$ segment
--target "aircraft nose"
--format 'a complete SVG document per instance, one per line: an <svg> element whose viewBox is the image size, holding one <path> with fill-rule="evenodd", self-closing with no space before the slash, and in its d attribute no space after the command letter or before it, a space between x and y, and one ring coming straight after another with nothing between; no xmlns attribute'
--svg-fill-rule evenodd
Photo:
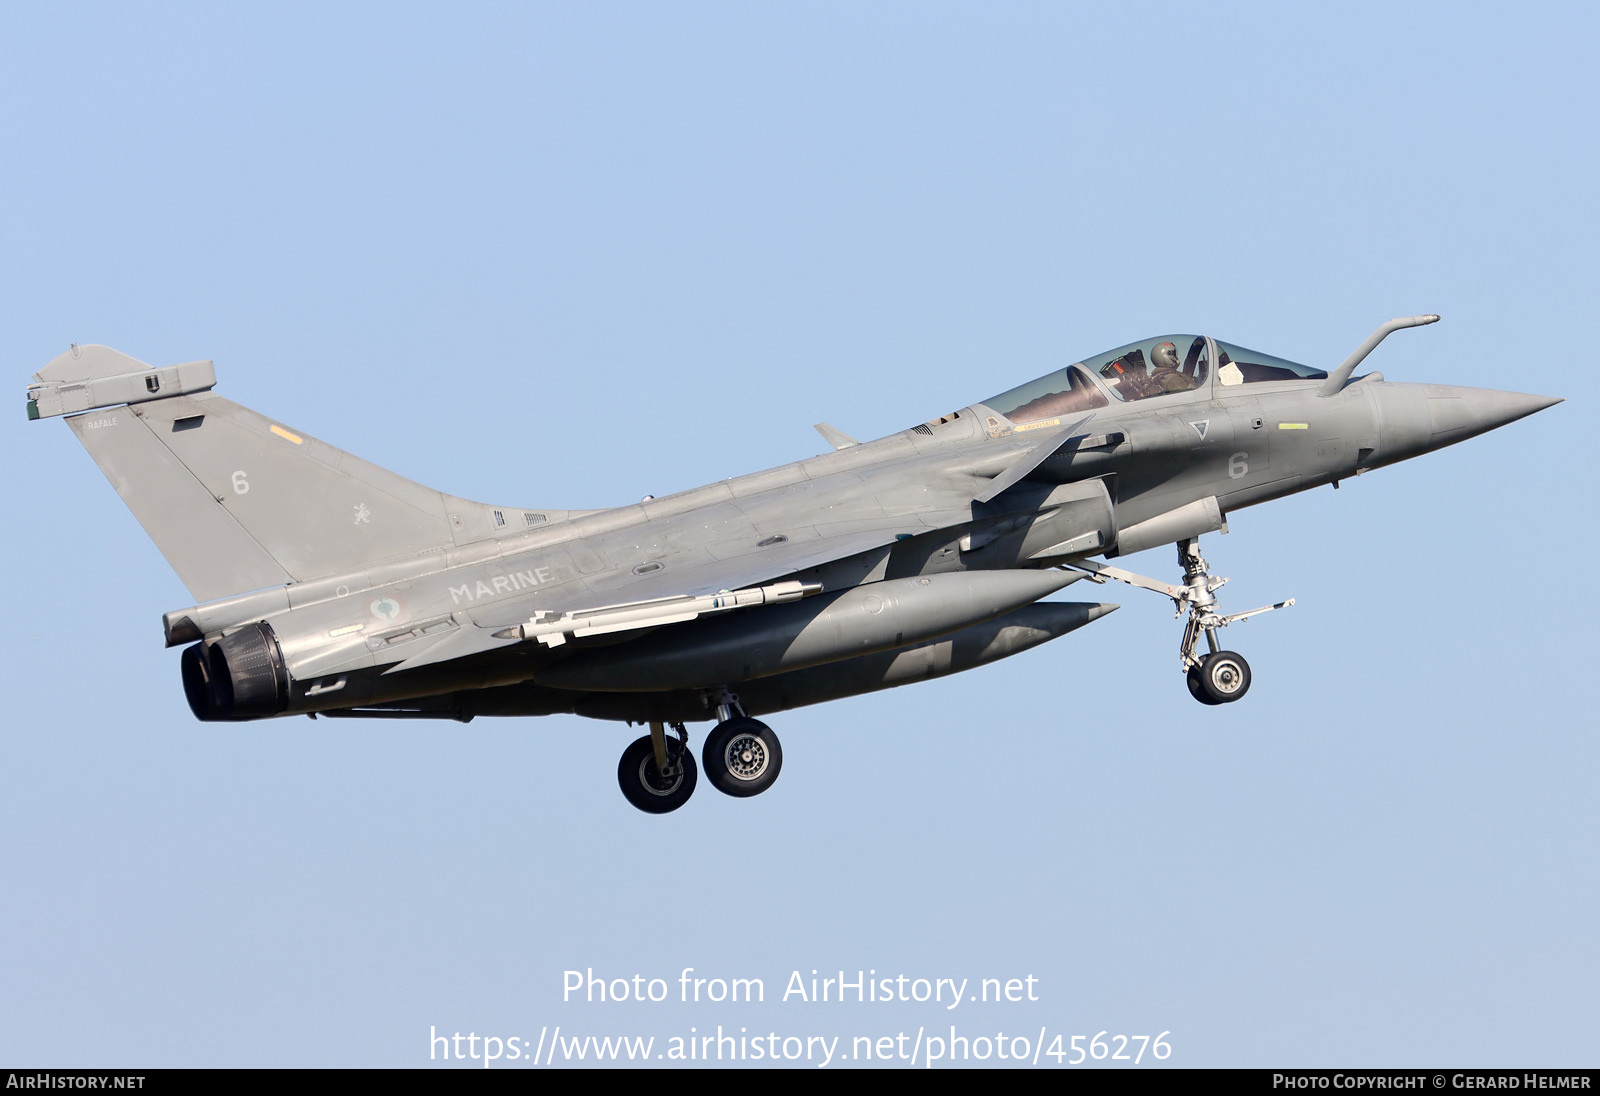
<svg viewBox="0 0 1600 1096"><path fill-rule="evenodd" d="M1428 384L1384 383L1376 390L1382 422L1380 448L1374 467L1429 452L1497 428L1561 402L1561 398L1485 389Z"/></svg>
<svg viewBox="0 0 1600 1096"><path fill-rule="evenodd" d="M1431 448L1437 448L1492 430L1561 402L1563 398L1484 389L1435 385L1426 385L1431 434Z"/></svg>

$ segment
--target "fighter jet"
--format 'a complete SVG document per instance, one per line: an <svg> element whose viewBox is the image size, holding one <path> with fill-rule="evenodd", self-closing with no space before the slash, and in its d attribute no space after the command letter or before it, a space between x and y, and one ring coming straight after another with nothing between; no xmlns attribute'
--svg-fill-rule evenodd
<svg viewBox="0 0 1600 1096"><path fill-rule="evenodd" d="M1177 662L1196 701L1236 703L1251 687L1249 663L1218 641L1221 627L1293 602L1225 615L1198 539L1225 529L1232 511L1361 474L1478 435L1560 402L1557 398L1355 376L1353 371L1390 332L1439 320L1432 314L1389 321L1331 373L1201 335L1166 335L1130 343L881 439L863 443L820 423L831 453L617 509L570 511L482 504L433 491L218 395L212 361L153 367L105 346L75 346L35 374L27 406L30 419L63 416L197 601L163 615L167 647L179 647L187 703L200 721L238 721L280 716L455 719L568 713L650 727L622 753L617 778L627 801L650 814L673 811L690 799L701 768L719 791L744 798L769 789L783 766L779 737L756 716L970 670L1086 627L1118 605L1040 600L1079 580L1123 582L1167 596L1186 619ZM1104 561L1174 544L1182 581L1167 584ZM696 764L685 724L712 721Z"/></svg>

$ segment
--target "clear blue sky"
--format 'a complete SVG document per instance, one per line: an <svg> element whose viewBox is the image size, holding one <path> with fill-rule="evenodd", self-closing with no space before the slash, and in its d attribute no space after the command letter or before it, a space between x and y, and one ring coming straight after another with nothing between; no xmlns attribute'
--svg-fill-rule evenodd
<svg viewBox="0 0 1600 1096"><path fill-rule="evenodd" d="M1593 639L1596 240L1594 8L1583 5L942 5L9 5L0 16L1 316L15 404L2 419L9 624L0 640L9 705L0 755L0 1063L22 1065L427 1065L429 1032L684 1035L723 1026L790 1035L990 1034L1170 1034L1174 1065L1595 1065L1600 969ZM571 717L435 725L283 720L227 727L192 720L157 618L190 599L65 427L23 421L25 380L72 341L107 343L154 364L214 358L223 394L431 486L486 501L553 507L613 506L815 454L814 421L876 438L1135 337L1191 329L1320 366L1336 363L1385 318L1430 311L1445 322L1394 336L1370 361L1388 376L1564 395L1568 403L1493 434L1345 485L1242 512L1205 548L1235 611L1293 595L1299 604L1229 633L1257 675L1244 703L1203 710L1175 671L1179 625L1156 595L1094 589L1125 609L1079 634L966 676L777 716L787 763L772 793L743 802L702 790L674 817L639 815L617 793L615 759L635 731ZM999 1006L809 1005L777 1001L792 970L972 979L1036 976L1038 1001ZM562 1004L563 970L764 978L762 1006ZM1167 576L1163 549L1133 565Z"/></svg>

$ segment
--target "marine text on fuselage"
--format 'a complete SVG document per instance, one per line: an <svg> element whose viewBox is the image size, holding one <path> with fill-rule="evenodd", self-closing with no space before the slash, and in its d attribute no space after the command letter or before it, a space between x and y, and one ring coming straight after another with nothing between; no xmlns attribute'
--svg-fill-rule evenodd
<svg viewBox="0 0 1600 1096"><path fill-rule="evenodd" d="M480 599L492 598L549 583L554 577L550 567L535 567L449 587L453 604L470 603Z"/></svg>

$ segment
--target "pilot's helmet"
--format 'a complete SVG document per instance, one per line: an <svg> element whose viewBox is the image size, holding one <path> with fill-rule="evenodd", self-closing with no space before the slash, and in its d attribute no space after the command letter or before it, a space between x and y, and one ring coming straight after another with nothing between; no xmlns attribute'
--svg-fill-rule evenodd
<svg viewBox="0 0 1600 1096"><path fill-rule="evenodd" d="M1171 342L1163 342L1152 349L1151 358L1156 372L1178 371L1179 361L1175 345Z"/></svg>

